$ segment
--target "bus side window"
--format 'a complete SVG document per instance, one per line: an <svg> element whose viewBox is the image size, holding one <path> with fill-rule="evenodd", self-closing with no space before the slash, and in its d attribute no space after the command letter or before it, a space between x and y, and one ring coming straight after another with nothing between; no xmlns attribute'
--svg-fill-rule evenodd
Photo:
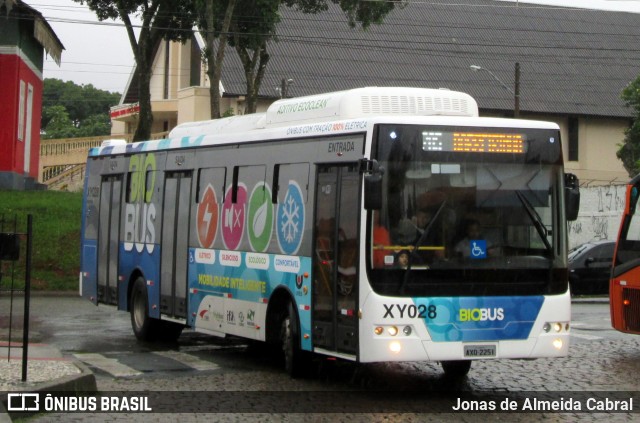
<svg viewBox="0 0 640 423"><path fill-rule="evenodd" d="M289 181L295 181L299 186L304 198L304 202L306 203L308 199L309 163L292 163L290 164L279 164L275 165L274 170L272 202L283 203L288 190Z"/></svg>
<svg viewBox="0 0 640 423"><path fill-rule="evenodd" d="M131 203L134 195L132 193L134 189L137 190L137 189L135 185L134 178L135 172L127 172L127 176L125 200L126 203Z"/></svg>
<svg viewBox="0 0 640 423"><path fill-rule="evenodd" d="M210 186L214 191L216 198L219 203L223 202L224 190L226 183L226 168L222 167L218 168L202 168L198 170L198 174L196 198L196 203L200 203L208 186Z"/></svg>
<svg viewBox="0 0 640 423"><path fill-rule="evenodd" d="M144 201L146 203L151 203L153 195L153 191L155 187L156 173L158 172L147 169L145 177L145 185L144 192L145 190Z"/></svg>
<svg viewBox="0 0 640 423"><path fill-rule="evenodd" d="M274 167L272 185L272 198L271 200L273 204L276 204L278 201L279 181L280 164L275 164Z"/></svg>
<svg viewBox="0 0 640 423"><path fill-rule="evenodd" d="M630 217L629 227L626 236L626 240L631 241L640 241L640 211L638 207L640 204L637 200L637 195L635 199L635 204L633 204L633 199L632 197L630 207L633 207L632 213L633 213Z"/></svg>

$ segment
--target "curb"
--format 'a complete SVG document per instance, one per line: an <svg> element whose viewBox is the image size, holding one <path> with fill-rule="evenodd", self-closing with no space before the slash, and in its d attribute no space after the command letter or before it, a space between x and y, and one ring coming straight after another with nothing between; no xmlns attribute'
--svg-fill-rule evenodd
<svg viewBox="0 0 640 423"><path fill-rule="evenodd" d="M78 297L79 295L77 290L48 291L45 290L31 290L31 297ZM13 292L13 297L24 297L24 290L17 290ZM12 294L8 291L0 291L0 298L4 297L8 297Z"/></svg>
<svg viewBox="0 0 640 423"><path fill-rule="evenodd" d="M31 392L35 393L56 392L73 392L79 394L93 393L97 392L96 378L92 371L83 363L79 361L74 361L73 364L80 370L80 374L76 375L64 376L51 381L42 383L37 386L18 390L18 392ZM7 398L0 398L0 423L11 423L13 419L19 418L22 419L38 414L38 412L17 412L9 413L7 410Z"/></svg>
<svg viewBox="0 0 640 423"><path fill-rule="evenodd" d="M92 371L83 363L79 361L74 361L73 363L82 372L78 375L65 376L52 381L43 383L34 389L34 392L67 392L90 393L97 392L96 378Z"/></svg>
<svg viewBox="0 0 640 423"><path fill-rule="evenodd" d="M583 298L579 297L575 297L571 299L571 303L584 304L609 304L609 298L608 296L606 297L589 297Z"/></svg>

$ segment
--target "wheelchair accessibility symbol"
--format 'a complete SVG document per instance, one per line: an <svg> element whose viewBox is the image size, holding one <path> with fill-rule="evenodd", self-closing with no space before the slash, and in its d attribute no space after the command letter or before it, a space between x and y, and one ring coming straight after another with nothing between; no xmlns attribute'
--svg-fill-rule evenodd
<svg viewBox="0 0 640 423"><path fill-rule="evenodd" d="M470 258L475 259L482 259L487 257L487 247L486 240L470 240Z"/></svg>

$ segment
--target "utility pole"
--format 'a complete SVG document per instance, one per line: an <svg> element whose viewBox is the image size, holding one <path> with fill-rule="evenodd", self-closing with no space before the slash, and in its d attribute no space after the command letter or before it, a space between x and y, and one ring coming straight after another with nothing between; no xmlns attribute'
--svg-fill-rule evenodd
<svg viewBox="0 0 640 423"><path fill-rule="evenodd" d="M519 62L515 62L515 79L514 77L515 85L513 90L508 86L490 70L477 65L470 65L470 68L474 71L484 71L488 73L504 88L510 93L514 96L514 118L518 118L520 114L520 66Z"/></svg>
<svg viewBox="0 0 640 423"><path fill-rule="evenodd" d="M518 118L520 114L520 66L519 62L515 62L515 74L514 107L514 118Z"/></svg>
<svg viewBox="0 0 640 423"><path fill-rule="evenodd" d="M293 83L293 79L288 79L282 78L281 82L280 93L280 97L283 98L287 98L287 94L288 88L291 83Z"/></svg>

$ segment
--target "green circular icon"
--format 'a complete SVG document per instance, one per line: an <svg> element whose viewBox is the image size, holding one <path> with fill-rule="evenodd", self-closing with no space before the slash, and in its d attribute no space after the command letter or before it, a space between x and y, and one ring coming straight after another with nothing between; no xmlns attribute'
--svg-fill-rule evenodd
<svg viewBox="0 0 640 423"><path fill-rule="evenodd" d="M249 202L247 224L248 228L249 240L252 250L258 252L264 252L268 247L272 236L273 220L273 207L271 201L271 191L269 187L266 183L257 183L251 194Z"/></svg>

